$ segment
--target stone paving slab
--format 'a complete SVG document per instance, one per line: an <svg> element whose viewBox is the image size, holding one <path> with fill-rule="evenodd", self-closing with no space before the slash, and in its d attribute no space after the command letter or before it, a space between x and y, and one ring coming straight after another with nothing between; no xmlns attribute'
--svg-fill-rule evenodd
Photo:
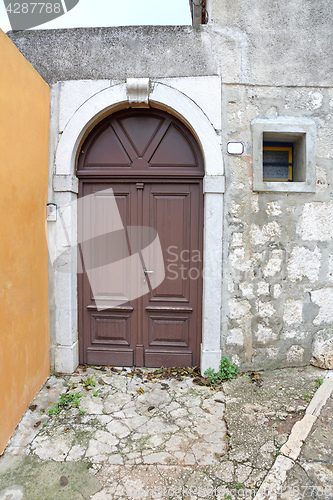
<svg viewBox="0 0 333 500"><path fill-rule="evenodd" d="M97 378L94 386L85 391L80 381L88 376L71 377L68 382L74 391L83 394L80 408L85 412L80 416L76 408L60 412L36 437L30 445L30 452L44 460L52 459L56 461L86 459L95 465L103 463L120 464L152 464L207 465L217 462L216 454L222 455L226 453L226 426L223 418L225 405L216 401L215 391L193 385L191 379L180 381L172 380L166 384L164 380L149 382L113 373L108 381L107 376ZM119 387L125 392L119 393Z"/></svg>
<svg viewBox="0 0 333 500"><path fill-rule="evenodd" d="M154 499L181 500L210 499L229 500L253 497L274 462L294 423L303 416L316 386L316 381L324 373L320 369L312 367L277 370L260 374L244 375L223 384L219 390L194 384L192 378L168 379L148 379L146 369L132 373L128 370L116 371L80 367L72 376L50 377L25 414L0 460L0 500L79 499L107 500L126 499ZM50 419L48 412L62 393L79 394L80 406L64 409Z"/></svg>

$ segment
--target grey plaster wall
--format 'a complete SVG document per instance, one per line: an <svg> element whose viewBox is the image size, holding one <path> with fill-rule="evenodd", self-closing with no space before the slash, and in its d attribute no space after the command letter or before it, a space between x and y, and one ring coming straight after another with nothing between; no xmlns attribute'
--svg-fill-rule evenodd
<svg viewBox="0 0 333 500"><path fill-rule="evenodd" d="M218 67L208 27L197 28L168 26L164 27L154 26L139 26L133 27L93 28L60 30L38 30L11 32L8 35L27 59L48 83L54 83L58 81L72 80L125 79L129 77L156 77L218 75Z"/></svg>
<svg viewBox="0 0 333 500"><path fill-rule="evenodd" d="M238 56L242 58L243 82L256 84L279 85L328 86L332 85L333 75L333 60L332 56L333 46L332 26L333 22L333 3L328 0L214 0L212 3L211 20L212 31L216 33L216 39L215 43L219 50L223 77L224 81L235 82L237 75L233 74L232 59L236 64Z"/></svg>
<svg viewBox="0 0 333 500"><path fill-rule="evenodd" d="M331 86L333 79L333 38L332 34L333 14L333 3L325 0L214 0L209 7L210 21L208 25L194 28L187 26L142 26L57 30L32 30L8 33L10 37L20 50L47 82L52 83L57 81L85 79L112 79L132 77L157 77L221 75L224 83L243 83L264 85L313 86Z"/></svg>

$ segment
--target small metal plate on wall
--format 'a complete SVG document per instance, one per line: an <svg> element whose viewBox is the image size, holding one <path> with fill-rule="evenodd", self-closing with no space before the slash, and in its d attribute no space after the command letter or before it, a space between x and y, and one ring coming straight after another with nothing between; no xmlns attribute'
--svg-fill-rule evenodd
<svg viewBox="0 0 333 500"><path fill-rule="evenodd" d="M227 147L227 153L233 155L239 155L243 154L244 150L244 146L243 143L239 142L228 142Z"/></svg>

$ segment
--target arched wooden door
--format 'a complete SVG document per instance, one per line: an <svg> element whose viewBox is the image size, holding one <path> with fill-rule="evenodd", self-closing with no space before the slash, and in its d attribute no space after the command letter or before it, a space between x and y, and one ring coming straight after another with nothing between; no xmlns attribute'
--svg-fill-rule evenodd
<svg viewBox="0 0 333 500"><path fill-rule="evenodd" d="M194 366L199 364L201 338L203 198L202 180L204 173L201 151L189 130L176 118L165 112L151 108L122 111L109 116L99 123L88 135L79 154L77 172L79 179L79 198L85 202L78 205L78 219L79 239L88 251L90 261L88 273L83 261L83 273L78 276L80 362L101 365L132 366ZM148 285L148 292L132 300L124 284L128 269L122 263L131 253L127 228L151 227L156 230L163 253L165 278L155 289L152 283L152 275L157 269L145 269L144 261L136 279ZM107 202L111 187L124 229L122 256L118 244L114 277L106 280L101 262L108 259L118 228ZM124 297L122 304L114 306L116 297ZM101 244L99 234L109 234ZM103 308L97 306L102 302Z"/></svg>

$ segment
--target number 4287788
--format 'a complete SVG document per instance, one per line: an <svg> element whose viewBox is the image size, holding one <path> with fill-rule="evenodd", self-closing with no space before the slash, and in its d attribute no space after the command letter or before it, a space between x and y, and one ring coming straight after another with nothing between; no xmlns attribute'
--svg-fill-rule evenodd
<svg viewBox="0 0 333 500"><path fill-rule="evenodd" d="M13 14L38 14L45 13L49 14L53 13L58 14L62 13L62 7L61 3L43 3L27 2L22 3L9 3L6 9L8 13Z"/></svg>

